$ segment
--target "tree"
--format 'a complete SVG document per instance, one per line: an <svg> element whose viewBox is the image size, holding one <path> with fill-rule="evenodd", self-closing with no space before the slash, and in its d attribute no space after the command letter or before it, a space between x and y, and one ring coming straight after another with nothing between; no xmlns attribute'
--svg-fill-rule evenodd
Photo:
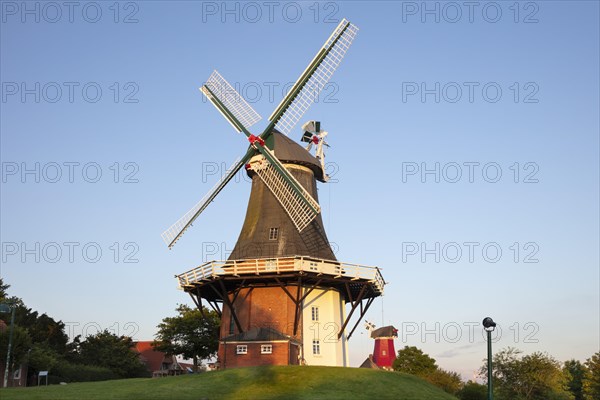
<svg viewBox="0 0 600 400"><path fill-rule="evenodd" d="M197 371L199 360L213 357L216 353L218 349L219 328L220 320L216 312L203 308L203 312L197 309L192 309L186 305L179 305L176 309L178 315L174 317L165 317L158 326L158 333L155 335L156 339L153 345L155 349L173 355L181 355L186 358L193 359L194 366Z"/></svg>
<svg viewBox="0 0 600 400"><path fill-rule="evenodd" d="M462 386L462 381L458 373L443 370L436 365L436 361L431 357L416 347L412 346L406 346L398 352L397 357L393 364L393 369L397 371L414 375L422 378L449 393L454 394L458 393Z"/></svg>
<svg viewBox="0 0 600 400"><path fill-rule="evenodd" d="M26 327L31 337L33 343L45 343L47 347L52 349L59 354L64 354L67 348L68 336L64 330L65 326L62 321L56 321L51 317L44 313L39 316L38 312L22 305L17 307L15 315L15 323L20 326Z"/></svg>
<svg viewBox="0 0 600 400"><path fill-rule="evenodd" d="M13 328L13 332L10 363L9 371L13 371L14 367L19 365L25 361L31 345L31 339L26 329L15 325ZM0 362L4 363L6 362L8 347L10 332L10 325L4 329L0 331Z"/></svg>
<svg viewBox="0 0 600 400"><path fill-rule="evenodd" d="M584 398L587 400L600 399L600 351L599 351L586 360L585 365L586 369L583 381Z"/></svg>
<svg viewBox="0 0 600 400"><path fill-rule="evenodd" d="M411 346L405 346L404 348L398 351L397 357L393 364L393 368L394 370L422 377L437 370L436 361L417 347Z"/></svg>
<svg viewBox="0 0 600 400"><path fill-rule="evenodd" d="M3 278L0 278L0 301L2 301L8 296L7 291L9 287L10 289L10 285L3 282Z"/></svg>
<svg viewBox="0 0 600 400"><path fill-rule="evenodd" d="M427 381L449 393L455 395L459 392L463 385L460 375L458 373L444 370L439 368L434 371L427 373L424 377Z"/></svg>
<svg viewBox="0 0 600 400"><path fill-rule="evenodd" d="M28 377L42 370L50 370L50 381L61 382L89 381L148 375L136 352L132 351L133 343L130 338L113 336L105 332L81 341L81 337L77 337L72 343L68 343L68 337L64 332L65 324L61 321L57 321L46 314L41 314L27 307L20 298L9 296L8 290L11 287L0 278L0 302L12 304L15 308L15 315L11 363L14 367L23 361L28 360ZM5 360L9 333L8 328L0 333L0 359ZM11 314L0 314L0 318L10 326Z"/></svg>
<svg viewBox="0 0 600 400"><path fill-rule="evenodd" d="M54 367L58 364L62 357L52 349L48 345L44 343L34 343L31 348L29 356L29 367L34 369L36 371L53 371Z"/></svg>
<svg viewBox="0 0 600 400"><path fill-rule="evenodd" d="M75 339L79 346L74 346L76 354L74 358L77 363L93 366L109 368L116 376L123 378L127 378L147 376L147 372L145 366L140 360L138 354L133 350L134 344L130 337L116 335L105 330L94 335L90 335L82 342L79 336Z"/></svg>
<svg viewBox="0 0 600 400"><path fill-rule="evenodd" d="M468 381L468 382L464 384L460 391L457 393L457 397L462 400L487 400L487 386L472 381Z"/></svg>
<svg viewBox="0 0 600 400"><path fill-rule="evenodd" d="M522 351L510 347L502 350L493 356L493 371L494 387L498 392L500 398L507 399L541 400L556 399L572 399L571 395L565 390L566 384L566 379L560 367L560 363L546 353L536 352L530 355L520 356ZM483 376L487 376L487 362L480 371Z"/></svg>
<svg viewBox="0 0 600 400"><path fill-rule="evenodd" d="M586 369L584 365L580 361L574 360L569 360L564 363L563 372L567 381L566 385L569 392L574 396L574 400L584 400L583 393L583 381Z"/></svg>
<svg viewBox="0 0 600 400"><path fill-rule="evenodd" d="M10 287L10 285L5 283L4 282L2 278L0 278L0 303L7 303L12 305L21 306L23 305L23 301L19 298L13 296L9 296L8 294L8 290ZM3 319L6 323L6 317L2 317L1 319ZM1 317L3 315L1 314L0 314Z"/></svg>
<svg viewBox="0 0 600 400"><path fill-rule="evenodd" d="M26 307L22 299L15 297L9 297L7 290L11 287L0 278L0 302L4 302L9 303L15 307L15 325L26 328L32 343L40 343L44 342L55 351L60 354L65 354L68 337L64 330L65 326L62 321L56 321L44 313L39 316L38 312ZM0 319L3 319L8 326L10 323L10 314L0 314Z"/></svg>

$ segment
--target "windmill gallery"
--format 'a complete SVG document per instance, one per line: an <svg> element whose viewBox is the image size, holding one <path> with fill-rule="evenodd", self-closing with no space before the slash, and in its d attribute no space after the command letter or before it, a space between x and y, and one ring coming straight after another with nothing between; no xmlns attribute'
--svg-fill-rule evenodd
<svg viewBox="0 0 600 400"><path fill-rule="evenodd" d="M250 144L246 153L236 160L211 191L186 214L161 235L170 249L200 214L242 167L251 179L251 191L245 219L236 244L227 260L207 262L177 276L179 287L189 295L202 312L205 303L217 312L221 319L218 357L221 368L262 365L291 365L295 364L349 366L348 341L376 297L382 296L385 282L378 268L337 261L326 236L317 195L317 182L326 183L328 179L325 169L323 146L327 134L317 121L309 121L302 126L304 147L287 137L316 97L314 92L325 86L345 55L358 31L356 26L343 19L269 118L269 123L260 135L254 135L247 129L262 119L216 70L200 90L236 130L246 136Z"/></svg>

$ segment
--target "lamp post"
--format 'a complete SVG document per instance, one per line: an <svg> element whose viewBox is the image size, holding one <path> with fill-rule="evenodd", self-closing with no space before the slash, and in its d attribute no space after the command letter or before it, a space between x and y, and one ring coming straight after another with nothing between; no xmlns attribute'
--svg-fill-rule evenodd
<svg viewBox="0 0 600 400"><path fill-rule="evenodd" d="M16 308L13 304L12 306L6 303L0 303L0 312L4 312L6 313L11 312L11 317L9 334L9 338L7 354L5 372L4 371L3 387L8 387L8 374L10 363L10 359L12 346L13 330L14 325L15 311Z"/></svg>
<svg viewBox="0 0 600 400"><path fill-rule="evenodd" d="M496 324L491 317L485 317L482 323L487 334L487 351L488 381L488 400L493 400L493 396L492 365L492 343L491 332L495 330Z"/></svg>

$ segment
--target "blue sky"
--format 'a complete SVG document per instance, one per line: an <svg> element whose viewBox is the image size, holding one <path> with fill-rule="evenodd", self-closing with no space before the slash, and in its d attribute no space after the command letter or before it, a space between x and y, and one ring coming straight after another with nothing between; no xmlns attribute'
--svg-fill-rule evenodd
<svg viewBox="0 0 600 400"><path fill-rule="evenodd" d="M329 132L328 164L335 181L318 187L327 232L341 261L380 266L388 284L384 298L375 302L366 318L377 324L394 324L401 332L395 346L416 345L435 357L441 366L471 377L486 353L479 323L488 314L502 325L495 349L513 345L527 352L546 351L560 360L586 358L599 349L599 81L599 11L598 2L474 2L471 10L461 2L233 2L159 1L75 3L72 9L58 3L2 1L1 48L2 276L28 305L67 323L73 333L93 333L97 327L150 340L160 320L189 298L177 289L173 276L208 260L225 258L236 242L251 186L242 177L227 187L171 252L163 244L159 234L198 201L226 168L247 146L197 90L215 68L242 92L264 119L253 129L259 133L288 85L296 79L341 18L347 18L361 29L339 70L301 121L318 118ZM361 326L350 343L352 365L359 365L373 348Z"/></svg>

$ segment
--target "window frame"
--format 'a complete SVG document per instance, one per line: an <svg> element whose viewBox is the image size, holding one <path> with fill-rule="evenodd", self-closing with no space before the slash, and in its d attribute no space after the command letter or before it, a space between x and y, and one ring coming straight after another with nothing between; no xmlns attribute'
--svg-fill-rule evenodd
<svg viewBox="0 0 600 400"><path fill-rule="evenodd" d="M315 355L317 356L321 354L320 351L320 340L313 339L312 343L312 347L313 355Z"/></svg>
<svg viewBox="0 0 600 400"><path fill-rule="evenodd" d="M236 348L236 355L244 355L248 354L248 346L246 345L237 345Z"/></svg>
<svg viewBox="0 0 600 400"><path fill-rule="evenodd" d="M317 306L312 306L311 309L311 321L315 322L319 322L319 307Z"/></svg>
<svg viewBox="0 0 600 400"><path fill-rule="evenodd" d="M273 345L271 344L263 344L265 345L261 345L261 354L273 354Z"/></svg>

